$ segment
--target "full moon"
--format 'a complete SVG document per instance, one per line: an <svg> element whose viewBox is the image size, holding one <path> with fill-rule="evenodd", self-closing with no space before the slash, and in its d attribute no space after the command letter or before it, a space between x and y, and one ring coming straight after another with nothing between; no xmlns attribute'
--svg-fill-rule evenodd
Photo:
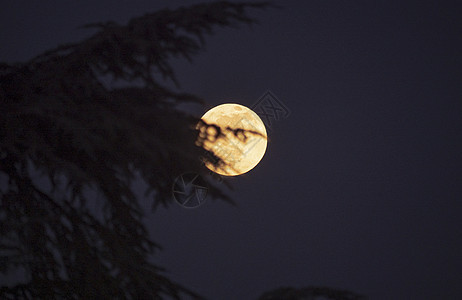
<svg viewBox="0 0 462 300"><path fill-rule="evenodd" d="M261 160L265 153L267 145L267 134L264 124L258 115L250 109L242 105L231 103L227 103L215 107L206 112L201 118L206 124L216 126L220 129L221 135L213 139L204 139L203 148L211 152L223 161L224 165L216 166L210 162L206 161L205 164L207 168L216 173L227 176L234 176L246 173L255 167ZM212 127L208 127L208 134L212 135L216 133L216 129Z"/></svg>

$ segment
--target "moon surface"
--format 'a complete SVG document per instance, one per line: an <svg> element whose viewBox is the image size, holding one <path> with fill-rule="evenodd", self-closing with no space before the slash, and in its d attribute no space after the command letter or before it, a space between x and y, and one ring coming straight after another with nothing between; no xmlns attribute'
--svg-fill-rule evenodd
<svg viewBox="0 0 462 300"><path fill-rule="evenodd" d="M214 125L220 128L221 135L213 139L207 138L203 144L203 148L213 153L223 161L224 165L216 166L209 161L205 161L205 166L212 171L221 175L230 176L234 176L246 173L252 169L260 162L264 155L267 147L267 132L264 124L258 115L250 109L240 104L226 103L217 106L211 109L204 114L201 119L209 125ZM208 127L207 134L212 135L216 134L216 129L212 127Z"/></svg>

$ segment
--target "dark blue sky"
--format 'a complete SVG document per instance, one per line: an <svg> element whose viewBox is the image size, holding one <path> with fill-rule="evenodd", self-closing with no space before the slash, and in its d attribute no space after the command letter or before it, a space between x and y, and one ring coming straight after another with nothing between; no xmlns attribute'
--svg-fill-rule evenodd
<svg viewBox="0 0 462 300"><path fill-rule="evenodd" d="M235 190L229 192L240 205L236 208L221 202L209 201L199 209L189 210L176 206L156 211L149 222L153 238L165 248L155 259L169 270L171 277L212 299L254 299L264 291L284 285L296 286L323 285L347 289L366 294L372 299L454 299L462 297L461 273L462 265L462 167L461 163L462 127L462 11L455 1L279 1L285 8L250 12L261 21L259 25L237 29L219 29L208 41L206 49L190 64L184 61L174 61L182 89L209 100L208 108L224 102L237 102L251 107L268 88L292 111L289 117L274 123L267 152L261 163L248 174L231 180ZM112 20L123 22L132 17L166 7L173 8L201 1L111 1L18 1L6 0L0 11L0 61L22 61L64 42L77 41L90 33L76 27L89 22Z"/></svg>

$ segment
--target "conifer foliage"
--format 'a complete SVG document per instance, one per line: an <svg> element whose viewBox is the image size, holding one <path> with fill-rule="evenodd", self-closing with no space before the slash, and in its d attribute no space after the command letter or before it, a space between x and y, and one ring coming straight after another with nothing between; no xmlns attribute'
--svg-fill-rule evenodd
<svg viewBox="0 0 462 300"><path fill-rule="evenodd" d="M161 84L161 79L178 83L170 62L172 57L182 57L189 60L204 47L205 36L218 26L230 26L256 22L246 14L247 8L264 8L268 3L240 3L218 2L171 10L167 9L132 19L125 26L111 22L86 25L96 33L81 42L61 46L23 63L0 65L0 178L4 184L0 188L0 271L6 274L12 270L20 270L26 277L16 285L1 287L0 297L13 299L96 298L159 299L167 296L178 299L185 295L200 298L196 294L167 278L160 267L149 260L158 247L149 237L142 219L144 212L132 187L134 179L141 178L147 183L154 207L160 204L167 206L171 201L172 180L182 172L203 169L199 157L203 150L195 144L197 118L177 108L183 102L202 102L196 96L172 90ZM94 200L94 191L103 196L103 210L96 214L89 204ZM222 192L211 185L212 197L228 200ZM108 81L118 82L117 87L109 87Z"/></svg>

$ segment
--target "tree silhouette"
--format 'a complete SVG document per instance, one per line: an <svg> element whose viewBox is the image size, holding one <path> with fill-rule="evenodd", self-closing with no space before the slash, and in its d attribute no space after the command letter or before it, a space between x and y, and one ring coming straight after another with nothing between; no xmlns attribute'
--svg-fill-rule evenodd
<svg viewBox="0 0 462 300"><path fill-rule="evenodd" d="M270 291L266 292L259 297L258 300L300 300L323 299L346 300L363 300L367 297L348 291L344 290L340 290L327 287L310 287L302 288L298 289L289 287L283 287Z"/></svg>
<svg viewBox="0 0 462 300"><path fill-rule="evenodd" d="M152 196L152 207L170 205L172 183L183 171L206 172L201 156L219 167L224 163L218 156L201 148L204 140L222 138L226 129L245 141L247 132L237 128L222 129L212 124L207 124L178 108L184 102L202 103L201 99L191 94L175 92L161 84L161 80L170 80L178 84L170 59L175 56L190 59L203 48L206 34L212 34L215 27L255 23L246 13L247 8L264 8L270 6L267 2L251 3L216 2L171 10L163 10L130 20L125 26L112 22L85 25L97 32L79 43L64 45L40 55L24 63L0 63L0 195L0 272L7 274L13 270L20 270L25 278L16 285L0 287L0 299L113 299L152 299L188 297L198 299L204 298L167 278L162 269L150 260L160 246L149 238L143 222L143 208L133 189L133 181L144 180L149 188L145 193ZM330 299L361 299L357 294L325 288L282 288L262 294L261 299L309 299L316 296L324 296ZM208 179L209 194L213 198L233 202ZM102 211L95 211L91 204L96 193L103 195ZM111 80L118 83L114 88L105 83Z"/></svg>
<svg viewBox="0 0 462 300"><path fill-rule="evenodd" d="M267 7L268 3L239 3L219 2L156 12L132 19L125 26L112 22L86 25L97 32L81 42L61 46L23 63L0 65L0 174L7 182L0 190L0 271L6 273L19 268L26 276L25 282L0 289L0 298L47 298L106 298L157 299L167 296L178 299L183 295L199 298L195 293L168 279L161 268L148 260L159 246L150 239L142 221L143 211L132 187L133 180L140 177L148 184L154 206L171 203L171 187L173 179L185 170L202 172L204 168L198 157L203 153L200 142L196 145L198 119L178 109L178 105L185 102L202 102L199 98L189 94L176 92L160 84L161 79L177 82L169 58L183 57L189 60L204 46L204 37L217 26L232 26L256 21L246 15L246 9ZM88 206L94 197L93 190L104 195L103 210L97 213ZM221 191L210 184L212 197L231 201ZM119 82L118 87L112 88L105 83L109 80ZM208 125L200 122L200 129Z"/></svg>

